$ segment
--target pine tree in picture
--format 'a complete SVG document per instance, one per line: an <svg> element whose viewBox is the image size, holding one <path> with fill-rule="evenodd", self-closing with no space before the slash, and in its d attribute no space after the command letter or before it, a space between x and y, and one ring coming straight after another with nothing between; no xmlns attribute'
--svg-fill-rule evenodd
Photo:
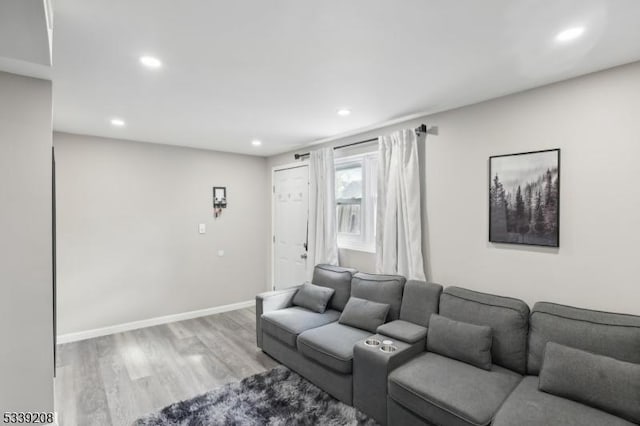
<svg viewBox="0 0 640 426"><path fill-rule="evenodd" d="M560 149L495 156L490 157L489 217L489 242L559 247L560 170Z"/></svg>

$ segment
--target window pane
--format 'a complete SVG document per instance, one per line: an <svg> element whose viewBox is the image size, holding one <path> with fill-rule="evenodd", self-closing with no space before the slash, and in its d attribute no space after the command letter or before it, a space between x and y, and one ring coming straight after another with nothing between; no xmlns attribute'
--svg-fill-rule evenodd
<svg viewBox="0 0 640 426"><path fill-rule="evenodd" d="M345 233L359 235L361 227L360 223L361 219L361 204L347 204L345 205L337 204L337 233Z"/></svg>
<svg viewBox="0 0 640 426"><path fill-rule="evenodd" d="M361 231L361 211L363 191L363 169L361 161L339 164L336 168L335 179L336 189L337 223L338 233L345 233L359 235Z"/></svg>
<svg viewBox="0 0 640 426"><path fill-rule="evenodd" d="M336 200L361 199L362 197L362 163L358 162L353 163L348 163L340 165L336 168L335 178L336 188Z"/></svg>

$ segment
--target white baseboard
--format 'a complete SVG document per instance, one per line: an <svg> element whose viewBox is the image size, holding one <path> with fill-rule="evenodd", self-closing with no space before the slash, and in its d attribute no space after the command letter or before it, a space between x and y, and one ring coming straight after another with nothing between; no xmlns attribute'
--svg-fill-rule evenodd
<svg viewBox="0 0 640 426"><path fill-rule="evenodd" d="M61 344L83 340L147 327L190 319L224 312L246 308L254 306L255 300L250 300L241 302L225 305L199 310L158 317L111 326L78 332L63 334L57 336L57 343Z"/></svg>

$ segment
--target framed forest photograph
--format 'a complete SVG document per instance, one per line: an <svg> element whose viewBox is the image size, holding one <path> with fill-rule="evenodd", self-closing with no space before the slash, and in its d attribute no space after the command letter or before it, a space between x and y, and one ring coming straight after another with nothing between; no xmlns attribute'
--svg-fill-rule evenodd
<svg viewBox="0 0 640 426"><path fill-rule="evenodd" d="M489 162L490 175L489 194L489 241L493 242L555 247L559 247L560 170L560 149L549 150L494 156L490 157Z"/></svg>

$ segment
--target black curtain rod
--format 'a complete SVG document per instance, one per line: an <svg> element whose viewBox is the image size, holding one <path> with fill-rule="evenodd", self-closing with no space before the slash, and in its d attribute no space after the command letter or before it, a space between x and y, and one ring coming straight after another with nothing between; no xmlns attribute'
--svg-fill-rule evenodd
<svg viewBox="0 0 640 426"><path fill-rule="evenodd" d="M438 135L438 127L436 126L427 127L425 124L421 124L421 125L414 129L414 130L418 135L423 134L427 134ZM376 138L369 139L361 141L351 143L339 146L336 146L332 149L336 150L362 144L367 143L373 142L378 140L377 136ZM294 154L294 157L296 160L301 159L310 155L308 151L307 153L298 154Z"/></svg>

